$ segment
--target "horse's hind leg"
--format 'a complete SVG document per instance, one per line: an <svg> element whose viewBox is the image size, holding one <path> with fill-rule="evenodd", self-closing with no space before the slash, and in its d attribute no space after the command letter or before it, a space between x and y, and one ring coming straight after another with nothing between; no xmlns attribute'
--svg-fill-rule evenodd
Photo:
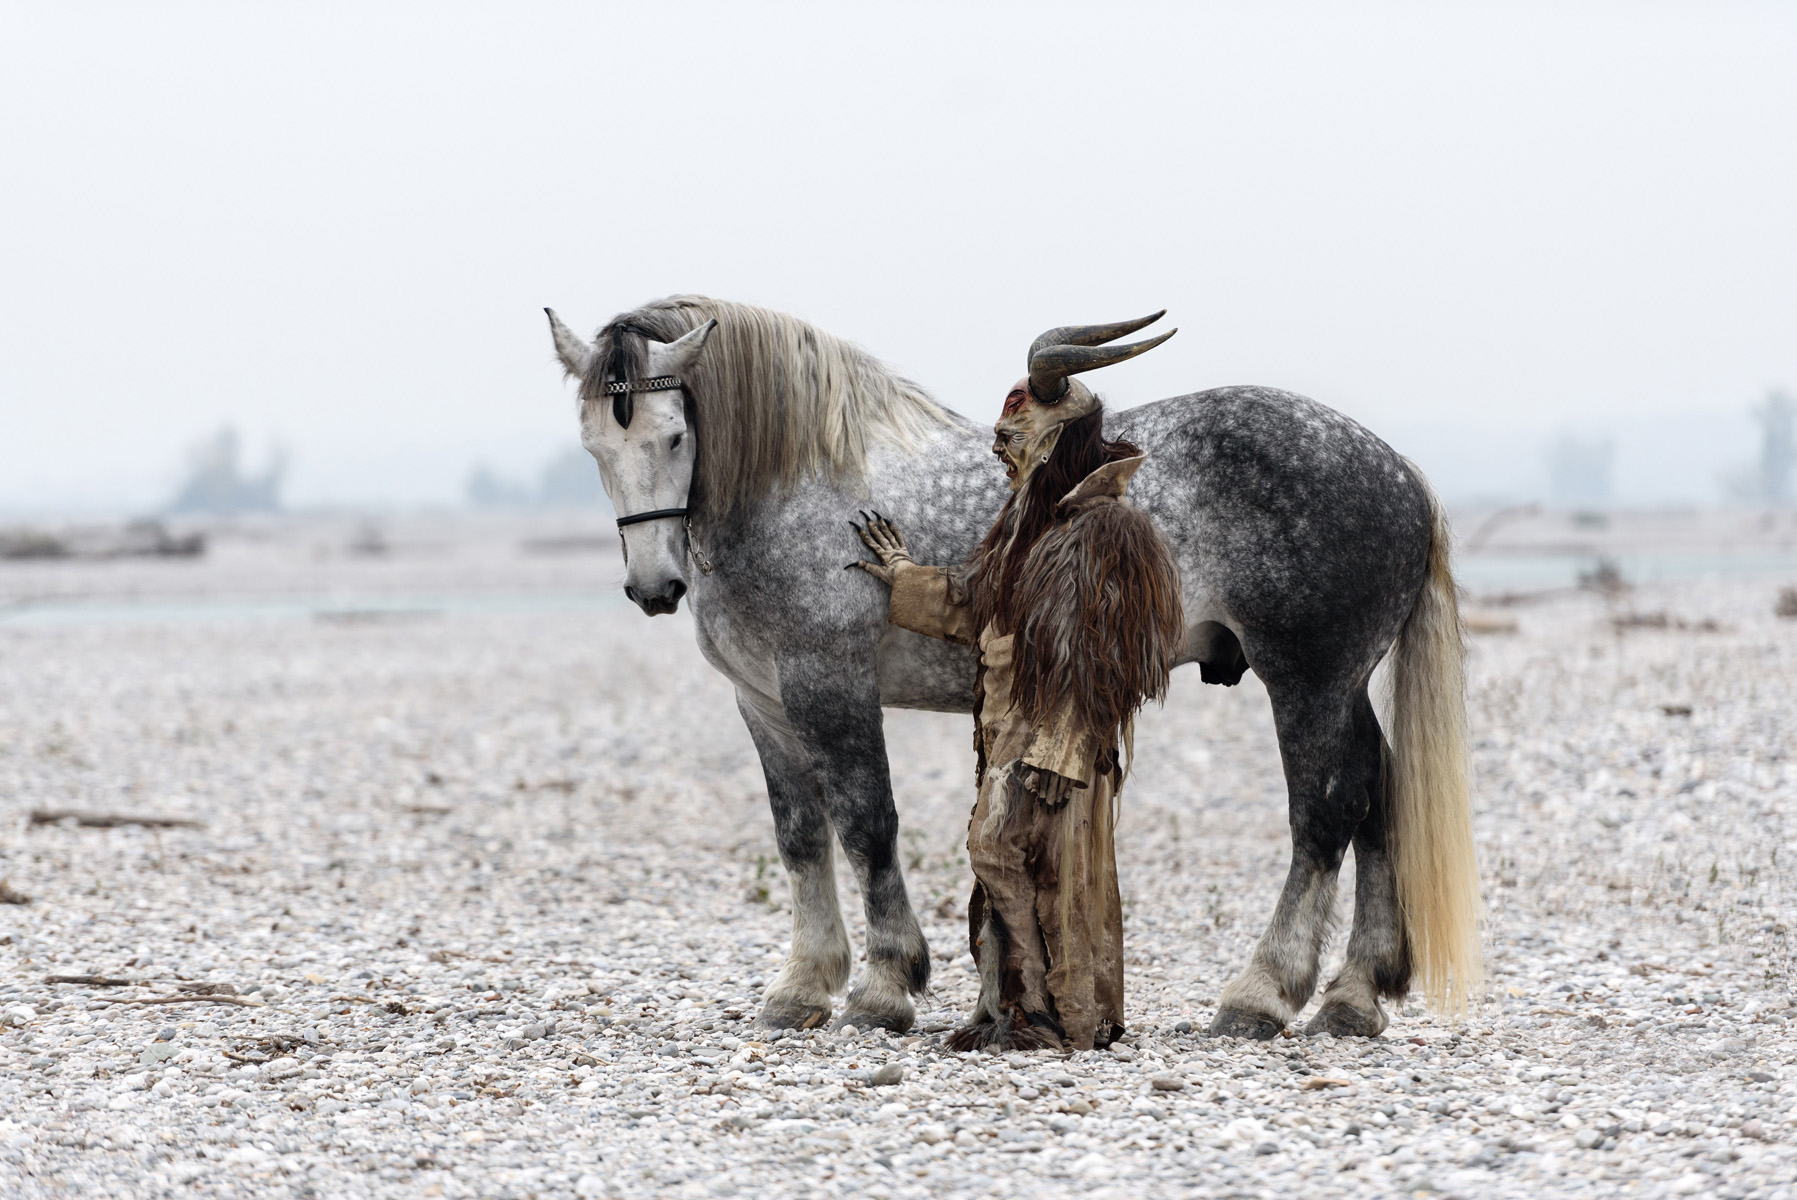
<svg viewBox="0 0 1797 1200"><path fill-rule="evenodd" d="M1366 810L1368 786L1376 776L1377 757L1365 764L1354 753L1353 700L1340 689L1280 687L1269 681L1281 754L1287 779L1292 846L1290 869L1271 922L1256 945L1248 968L1224 989L1209 1035L1266 1039L1278 1035L1315 993L1321 953L1331 928L1338 872L1351 837Z"/></svg>
<svg viewBox="0 0 1797 1200"><path fill-rule="evenodd" d="M840 911L835 882L831 824L820 789L799 741L780 716L768 713L739 693L739 708L757 748L764 769L779 851L790 881L793 905L792 949L785 964L765 995L759 1023L770 1028L812 1028L829 1022L834 994L846 984L850 973L850 948Z"/></svg>
<svg viewBox="0 0 1797 1200"><path fill-rule="evenodd" d="M1396 891L1396 880L1388 837L1386 776L1384 742L1370 703L1363 695L1357 703L1354 720L1355 754L1376 764L1375 782L1369 789L1370 806L1352 837L1356 864L1355 912L1343 970L1326 988L1321 1009L1306 1027L1306 1033L1342 1036L1377 1036L1388 1024L1379 997L1401 998L1407 991L1411 969L1407 939Z"/></svg>

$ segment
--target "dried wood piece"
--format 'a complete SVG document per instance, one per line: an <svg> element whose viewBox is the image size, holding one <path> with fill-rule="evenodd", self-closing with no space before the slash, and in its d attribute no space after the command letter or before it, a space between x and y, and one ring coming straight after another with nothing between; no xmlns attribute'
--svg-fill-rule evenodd
<svg viewBox="0 0 1797 1200"><path fill-rule="evenodd" d="M137 997L115 996L97 996L94 1000L118 1004L137 1005L150 1005L211 1002L253 1007L266 1007L265 1002L249 997L231 994L187 993L167 996Z"/></svg>
<svg viewBox="0 0 1797 1200"><path fill-rule="evenodd" d="M126 986L136 986L146 981L127 978L99 975L54 975L46 977L45 982L51 984L70 984L107 987Z"/></svg>
<svg viewBox="0 0 1797 1200"><path fill-rule="evenodd" d="M178 990L195 995L217 995L230 996L237 995L238 991L235 986L227 982L183 982L176 985Z"/></svg>
<svg viewBox="0 0 1797 1200"><path fill-rule="evenodd" d="M69 810L35 809L30 812L30 824L35 825L56 824L72 818L79 827L110 828L134 825L151 828L203 828L203 823L195 819L145 814L114 814Z"/></svg>
<svg viewBox="0 0 1797 1200"><path fill-rule="evenodd" d="M1309 1091L1337 1088L1343 1088L1352 1086L1352 1080L1326 1077L1312 1077L1307 1079L1300 1085L1302 1090Z"/></svg>

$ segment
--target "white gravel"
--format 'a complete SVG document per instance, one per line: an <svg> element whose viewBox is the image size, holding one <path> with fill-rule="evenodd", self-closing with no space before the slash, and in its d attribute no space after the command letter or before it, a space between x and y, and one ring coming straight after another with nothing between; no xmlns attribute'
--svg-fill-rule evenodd
<svg viewBox="0 0 1797 1200"><path fill-rule="evenodd" d="M969 757L966 717L888 713L909 883L938 961L914 1036L762 1036L748 1021L785 951L789 918L759 771L725 684L700 661L685 617L652 620L611 601L616 559L592 554L550 572L568 604L422 608L350 620L274 618L0 624L0 877L35 901L0 912L0 1196L1116 1196L1797 1196L1797 1048L1788 929L1797 895L1796 623L1771 616L1774 582L1658 587L1614 602L1578 595L1515 610L1521 631L1476 641L1473 692L1480 839L1491 918L1491 998L1456 1028L1406 1008L1377 1041L1212 1042L1198 1035L1269 911L1286 861L1283 792L1264 694L1253 680L1222 690L1181 671L1169 706L1144 720L1119 843L1127 922L1131 1043L1110 1054L966 1056L943 1052L940 1035L976 992L964 935ZM0 571L0 596L153 593L165 565L65 564ZM26 825L36 807L194 816L200 830ZM264 1005L122 1006L99 997L172 994L180 981L224 982ZM406 548L385 562L345 569L350 586L405 593ZM96 973L150 981L144 988L47 984L48 975ZM235 563L228 543L184 578L188 596ZM1610 616L1665 611L1667 627L1615 630ZM841 882L859 945L857 897ZM453 577L437 555L428 587Z"/></svg>

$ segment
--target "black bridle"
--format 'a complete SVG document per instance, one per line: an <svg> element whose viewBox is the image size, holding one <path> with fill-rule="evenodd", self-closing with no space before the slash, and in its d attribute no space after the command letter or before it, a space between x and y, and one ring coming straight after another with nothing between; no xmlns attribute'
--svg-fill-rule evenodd
<svg viewBox="0 0 1797 1200"><path fill-rule="evenodd" d="M675 376L659 376L635 381L613 381L605 384L603 393L607 395L626 395L631 393L670 390L684 390L682 382ZM619 529L635 524L666 518L686 519L690 517L690 505L677 508L669 508L643 512L617 518L616 523Z"/></svg>
<svg viewBox="0 0 1797 1200"><path fill-rule="evenodd" d="M681 519L687 536L689 552L703 573L709 575L712 569L711 562L699 551L692 529L690 503L681 507L654 510L618 517L615 522L619 530L632 525L662 519ZM684 385L677 376L658 376L636 381L613 381L605 384L603 394L617 396L640 392L675 390L684 391Z"/></svg>

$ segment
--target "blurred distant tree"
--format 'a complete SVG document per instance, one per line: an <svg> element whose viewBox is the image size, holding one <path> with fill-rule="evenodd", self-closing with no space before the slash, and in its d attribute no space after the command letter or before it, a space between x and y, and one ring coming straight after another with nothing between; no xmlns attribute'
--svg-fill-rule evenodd
<svg viewBox="0 0 1797 1200"><path fill-rule="evenodd" d="M532 499L526 489L514 482L499 476L483 463L476 466L469 476L465 490L468 502L476 508L496 508L523 507L530 504Z"/></svg>
<svg viewBox="0 0 1797 1200"><path fill-rule="evenodd" d="M287 464L285 454L277 448L271 452L268 464L261 474L246 476L240 464L240 443L236 429L227 426L189 451L188 475L169 507L173 513L204 513L227 515L248 512L272 512L281 509L280 491Z"/></svg>
<svg viewBox="0 0 1797 1200"><path fill-rule="evenodd" d="M595 505L607 506L596 464L591 454L581 448L572 448L548 461L540 473L539 503L552 507L585 507Z"/></svg>
<svg viewBox="0 0 1797 1200"><path fill-rule="evenodd" d="M609 513L610 505L603 491L595 462L584 449L572 448L549 459L540 470L537 487L533 490L524 483L501 476L485 464L477 465L468 478L465 491L468 503L476 508L522 508L597 507Z"/></svg>
<svg viewBox="0 0 1797 1200"><path fill-rule="evenodd" d="M1585 439L1563 432L1547 450L1547 464L1550 497L1555 503L1577 507L1604 506L1611 497L1611 476L1615 445L1610 438Z"/></svg>

